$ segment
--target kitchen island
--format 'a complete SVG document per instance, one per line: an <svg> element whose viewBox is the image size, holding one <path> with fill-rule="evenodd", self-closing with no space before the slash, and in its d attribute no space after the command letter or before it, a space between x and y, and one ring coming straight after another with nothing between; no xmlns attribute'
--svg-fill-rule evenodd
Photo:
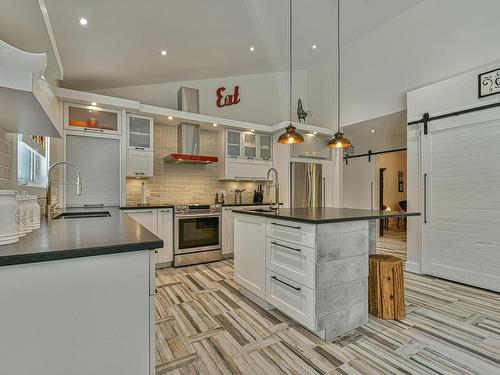
<svg viewBox="0 0 500 375"><path fill-rule="evenodd" d="M408 213L326 207L322 208L306 208L280 209L278 213L262 210L235 210L234 235L234 279L240 284L243 293L265 308L277 308L324 340L331 340L366 323L368 319L368 255L375 252L376 240L376 220L419 215L419 213Z"/></svg>
<svg viewBox="0 0 500 375"><path fill-rule="evenodd" d="M68 374L116 374L145 375L154 373L154 339L155 249L163 246L162 241L118 209L106 207L92 210L74 209L62 213L70 215L82 211L91 216L100 216L94 213L110 212L108 217L75 217L42 222L40 229L28 234L17 243L0 247L0 373L8 375L43 374L57 375Z"/></svg>

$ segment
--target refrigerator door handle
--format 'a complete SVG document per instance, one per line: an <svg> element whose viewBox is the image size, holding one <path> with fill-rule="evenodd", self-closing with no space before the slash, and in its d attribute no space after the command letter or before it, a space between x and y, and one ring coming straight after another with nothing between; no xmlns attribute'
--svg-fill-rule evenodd
<svg viewBox="0 0 500 375"><path fill-rule="evenodd" d="M322 206L325 207L326 207L326 179L327 178L323 177L323 188L322 201L323 199Z"/></svg>

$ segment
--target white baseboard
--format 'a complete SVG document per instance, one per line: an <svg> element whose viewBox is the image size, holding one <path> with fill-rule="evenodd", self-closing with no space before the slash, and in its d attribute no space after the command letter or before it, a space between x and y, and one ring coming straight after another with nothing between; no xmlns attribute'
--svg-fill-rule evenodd
<svg viewBox="0 0 500 375"><path fill-rule="evenodd" d="M420 263L414 262L406 261L406 264L405 271L418 274L421 274L421 270Z"/></svg>

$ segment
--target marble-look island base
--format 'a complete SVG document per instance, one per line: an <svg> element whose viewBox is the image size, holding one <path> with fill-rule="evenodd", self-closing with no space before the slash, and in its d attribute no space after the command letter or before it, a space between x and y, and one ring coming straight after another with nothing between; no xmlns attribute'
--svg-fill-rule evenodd
<svg viewBox="0 0 500 375"><path fill-rule="evenodd" d="M286 221L278 215L267 214L261 215L239 211L235 211L234 248L234 279L240 284L243 293L265 308L277 308L324 340L332 340L368 322L368 254L375 251L376 231L376 214L380 211L351 210L344 221L340 220L337 208L335 220L327 220L315 211L316 221L305 221L303 212L300 220L294 221L287 211ZM356 211L356 219L352 219L353 211Z"/></svg>

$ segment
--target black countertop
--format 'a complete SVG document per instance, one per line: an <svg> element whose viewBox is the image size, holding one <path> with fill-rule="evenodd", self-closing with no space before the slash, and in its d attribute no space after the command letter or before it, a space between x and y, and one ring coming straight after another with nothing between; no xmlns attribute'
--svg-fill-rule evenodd
<svg viewBox="0 0 500 375"><path fill-rule="evenodd" d="M128 210L147 209L156 209L169 208L173 208L176 206L172 204L152 204L150 205L135 205L123 206L119 206L120 210Z"/></svg>
<svg viewBox="0 0 500 375"><path fill-rule="evenodd" d="M407 213L395 211L387 211L341 208L325 207L323 208L294 208L290 209L284 208L279 209L279 213L273 212L257 212L249 210L233 210L233 212L249 215L260 216L270 218L317 224L351 221L382 219L415 216L420 216L420 213L414 212Z"/></svg>
<svg viewBox="0 0 500 375"><path fill-rule="evenodd" d="M115 207L87 209L87 211L108 211L112 217L94 218L81 218L52 220L48 222L42 217L41 228L31 232L14 244L0 246L0 266L39 262L81 257L93 256L143 250L151 250L163 247L163 241ZM86 209L68 209L65 212L77 211L77 213Z"/></svg>
<svg viewBox="0 0 500 375"><path fill-rule="evenodd" d="M132 205L118 207L122 210L146 209L151 209L172 208L176 206L172 204L152 204L150 205L143 205L145 206L137 205ZM221 206L226 207L231 207L258 206L264 206L273 204L268 202L264 202L262 203L243 203L239 204L233 203L225 203Z"/></svg>

